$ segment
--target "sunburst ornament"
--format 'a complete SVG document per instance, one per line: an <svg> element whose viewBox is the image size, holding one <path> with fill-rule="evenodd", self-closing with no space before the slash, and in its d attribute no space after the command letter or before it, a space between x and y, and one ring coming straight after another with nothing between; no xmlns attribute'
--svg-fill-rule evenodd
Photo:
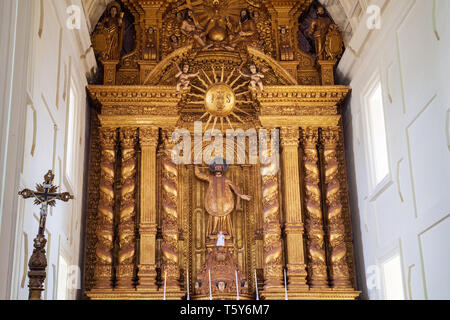
<svg viewBox="0 0 450 320"><path fill-rule="evenodd" d="M213 66L211 78L203 69L197 77L203 87L199 87L191 84L191 86L204 94L188 93L188 94L201 100L192 101L192 104L202 104L205 108L205 113L201 116L200 120L208 117L206 125L204 129L206 131L211 123L214 130L218 122L220 122L222 130L224 129L224 121L226 120L229 126L233 129L231 121L231 117L233 117L243 124L244 122L237 113L238 112L250 115L239 107L240 104L248 104L252 101L240 100L240 97L248 94L248 85L249 81L245 81L237 85L242 76L234 68L225 80L224 75L225 71L223 66L219 77Z"/></svg>

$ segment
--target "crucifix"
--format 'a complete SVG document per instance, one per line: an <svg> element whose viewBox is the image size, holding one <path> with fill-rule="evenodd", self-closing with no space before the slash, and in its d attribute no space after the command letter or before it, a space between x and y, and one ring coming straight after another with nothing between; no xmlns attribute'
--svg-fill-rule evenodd
<svg viewBox="0 0 450 320"><path fill-rule="evenodd" d="M29 269L28 275L29 279L29 300L41 300L41 292L44 290L43 283L46 277L46 273L47 261L45 253L45 246L47 241L45 238L45 228L48 211L49 206L54 207L57 199L66 202L75 198L67 192L61 193L57 193L58 186L53 185L54 175L50 169L44 177L44 183L36 185L36 190L24 189L18 193L25 199L34 198L34 205L41 205L40 212L40 217L38 233L34 241L34 248L33 253L28 263Z"/></svg>

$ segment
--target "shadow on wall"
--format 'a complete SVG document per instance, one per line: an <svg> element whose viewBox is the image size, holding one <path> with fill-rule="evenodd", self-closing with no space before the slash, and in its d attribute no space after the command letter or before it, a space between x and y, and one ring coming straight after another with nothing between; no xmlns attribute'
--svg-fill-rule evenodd
<svg viewBox="0 0 450 320"><path fill-rule="evenodd" d="M353 135L352 118L350 104L352 92L347 98L343 106L343 113L344 135L345 146L346 164L348 181L349 197L349 203L351 215L353 238L355 269L357 284L357 290L362 291L360 298L362 300L369 300L367 285L364 259L363 252L361 228L361 219L360 210L358 204L358 196L356 178L356 171L354 157L353 142L355 138Z"/></svg>

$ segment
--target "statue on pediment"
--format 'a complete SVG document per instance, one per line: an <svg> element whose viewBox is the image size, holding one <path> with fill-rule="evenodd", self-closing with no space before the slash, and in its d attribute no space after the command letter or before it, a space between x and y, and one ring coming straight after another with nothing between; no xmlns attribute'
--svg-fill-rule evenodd
<svg viewBox="0 0 450 320"><path fill-rule="evenodd" d="M94 51L100 60L106 61L107 60L119 60L121 54L124 35L123 20L124 14L119 3L114 1L108 5L106 16L100 21L95 30L92 39Z"/></svg>

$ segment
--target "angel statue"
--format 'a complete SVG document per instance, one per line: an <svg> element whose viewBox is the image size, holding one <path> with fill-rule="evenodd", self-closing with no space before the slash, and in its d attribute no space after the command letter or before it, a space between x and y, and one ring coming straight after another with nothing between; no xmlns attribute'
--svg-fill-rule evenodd
<svg viewBox="0 0 450 320"><path fill-rule="evenodd" d="M179 72L175 76L178 80L176 88L177 93L178 92L182 89L184 90L188 90L189 89L190 79L195 77L199 75L199 72L195 73L196 74L190 73L188 73L190 68L189 64L185 64L184 63L182 71L180 68L178 64L174 63L177 68Z"/></svg>
<svg viewBox="0 0 450 320"><path fill-rule="evenodd" d="M250 65L250 70L251 74L244 74L240 69L239 72L243 77L250 78L250 85L252 89L252 90L256 90L256 86L258 86L261 92L264 92L264 88L262 80L265 76L263 74L259 72L254 64Z"/></svg>

